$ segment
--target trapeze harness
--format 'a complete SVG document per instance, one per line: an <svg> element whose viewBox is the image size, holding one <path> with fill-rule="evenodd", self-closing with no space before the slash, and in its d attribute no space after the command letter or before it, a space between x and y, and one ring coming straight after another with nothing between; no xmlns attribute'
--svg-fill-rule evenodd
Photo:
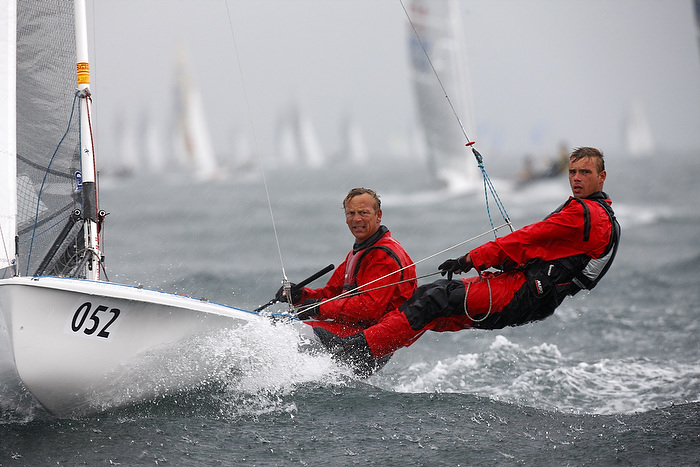
<svg viewBox="0 0 700 467"><path fill-rule="evenodd" d="M531 261L520 269L525 273L527 286L517 293L512 303L514 307L521 310L525 309L526 313L514 313L509 321L507 317L510 313L505 312L512 306L508 304L495 320L500 322L481 323L478 319L474 320L474 327L499 327L524 324L531 321L541 320L552 314L567 296L572 296L584 289L589 290L594 288L609 269L616 254L620 237L620 227L610 206L605 200L608 196L603 192L597 192L584 199L594 201L605 210L611 223L611 233L609 243L600 258L592 258L585 254L581 254L548 261L537 259ZM570 198L551 214L559 212L572 202L577 202L583 207L584 223L583 242L590 240L591 221L590 209L586 202L578 198ZM506 318L502 323L500 318Z"/></svg>
<svg viewBox="0 0 700 467"><path fill-rule="evenodd" d="M389 229L382 225L377 233L361 244L355 246L349 255L346 262L346 269L343 288L344 292L358 290L357 277L363 259L373 250L382 250L394 260L398 265L401 274L400 281L404 280L403 266L400 257L390 246L397 243L391 236L385 236Z"/></svg>

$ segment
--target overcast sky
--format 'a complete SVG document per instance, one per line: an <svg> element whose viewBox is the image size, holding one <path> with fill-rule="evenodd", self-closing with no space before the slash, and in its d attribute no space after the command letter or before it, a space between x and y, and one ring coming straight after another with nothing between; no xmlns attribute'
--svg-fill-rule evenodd
<svg viewBox="0 0 700 467"><path fill-rule="evenodd" d="M274 150L275 128L279 114L295 102L315 121L325 152L337 151L340 120L349 113L364 129L367 142L375 154L390 153L417 121L408 67L408 24L399 0L228 0L93 0L88 2L92 47L93 87L101 157L106 166L114 155L117 120L128 115L135 126L147 120L164 127L172 111L174 61L178 44L186 46L204 96L206 112L219 156L227 157L240 131L255 139L262 155ZM560 140L572 146L589 145L601 147L609 155L623 152L622 125L635 101L643 103L657 149L668 152L700 150L700 51L691 0L461 0L479 138L477 145L500 157L519 157L526 153L554 153Z"/></svg>

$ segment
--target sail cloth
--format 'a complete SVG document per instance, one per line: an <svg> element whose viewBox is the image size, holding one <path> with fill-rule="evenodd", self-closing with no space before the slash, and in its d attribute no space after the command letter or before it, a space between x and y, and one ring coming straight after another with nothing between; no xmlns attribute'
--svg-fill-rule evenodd
<svg viewBox="0 0 700 467"><path fill-rule="evenodd" d="M466 141L455 115L459 117L468 136L474 141L476 124L474 116L472 94L462 16L458 3L453 0L412 0L408 12L412 23L408 27L409 45L413 83L420 122L424 133L429 168L438 182L449 185L460 181L453 179L457 173L463 178L462 182L478 180L478 170L465 146ZM445 100L445 92L449 96L450 102Z"/></svg>
<svg viewBox="0 0 700 467"><path fill-rule="evenodd" d="M15 156L16 150L15 135L16 131L15 126L15 53L16 39L15 16L15 1L9 1L0 8L0 152L0 270L9 267L14 257L14 242L16 223L16 198L15 179L16 169Z"/></svg>
<svg viewBox="0 0 700 467"><path fill-rule="evenodd" d="M68 1L48 0L37 2L18 0L16 7L16 136L17 226L19 253L19 273L32 276L46 257L56 238L66 225L71 212L81 208L81 198L76 175L80 169L78 144L79 140L78 110L73 105L76 88L75 67L76 58L75 49L73 3ZM61 255L69 244L76 248L76 236L82 238L77 224L58 251L57 257ZM56 274L69 272L63 267L56 269L55 258L43 272Z"/></svg>

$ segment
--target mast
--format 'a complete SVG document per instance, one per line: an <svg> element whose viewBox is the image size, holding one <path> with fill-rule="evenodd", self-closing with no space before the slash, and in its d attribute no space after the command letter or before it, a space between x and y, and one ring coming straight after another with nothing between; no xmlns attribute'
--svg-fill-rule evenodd
<svg viewBox="0 0 700 467"><path fill-rule="evenodd" d="M94 150L91 125L91 102L89 86L90 82L88 52L88 39L85 0L74 0L77 62L77 87L80 100L80 139L82 188L84 227L84 235L86 252L85 263L85 278L92 280L99 280L99 270L101 255L99 248L98 221L98 204Z"/></svg>

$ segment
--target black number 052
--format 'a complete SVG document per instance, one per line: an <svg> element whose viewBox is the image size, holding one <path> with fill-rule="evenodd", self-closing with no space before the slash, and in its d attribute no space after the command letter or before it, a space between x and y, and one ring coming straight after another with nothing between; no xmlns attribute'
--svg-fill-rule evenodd
<svg viewBox="0 0 700 467"><path fill-rule="evenodd" d="M92 335L99 330L96 337L109 338L109 333L107 330L114 322L120 314L119 308L112 308L102 305L98 305L91 314L92 302L85 302L75 311L71 324L72 332L79 332L82 328L85 335ZM111 313L111 316L103 317L105 320L109 319L104 326L100 327L100 316L97 315L101 312Z"/></svg>

